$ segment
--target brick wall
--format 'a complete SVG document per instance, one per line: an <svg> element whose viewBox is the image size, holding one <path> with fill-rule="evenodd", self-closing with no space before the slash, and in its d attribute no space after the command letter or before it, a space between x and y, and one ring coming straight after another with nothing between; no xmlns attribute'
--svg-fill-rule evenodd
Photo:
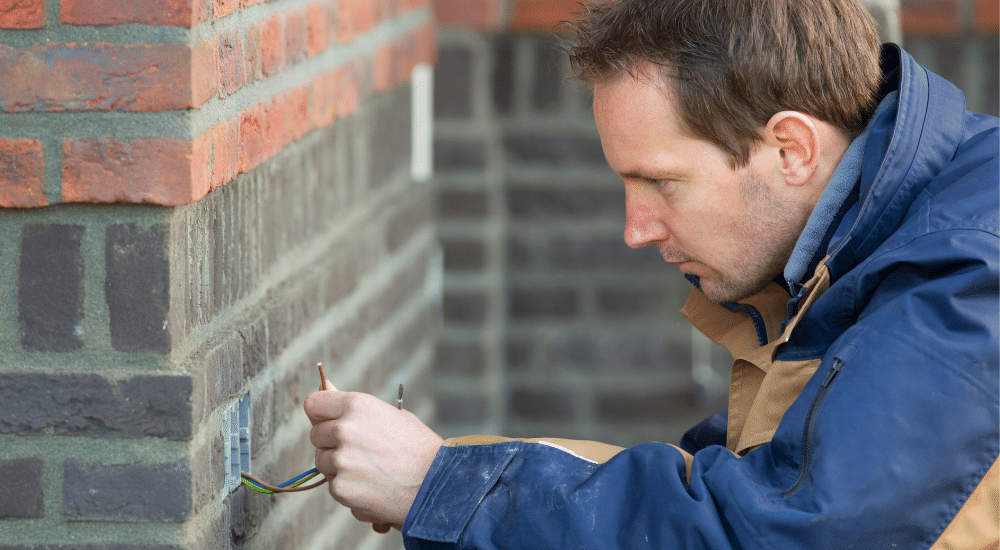
<svg viewBox="0 0 1000 550"><path fill-rule="evenodd" d="M435 369L438 384L437 427L445 436L484 431L516 436L558 436L594 439L627 446L646 441L674 441L694 422L722 408L728 379L729 356L697 335L677 313L691 286L653 250L629 250L622 241L624 199L619 179L606 167L591 110L589 93L567 78L568 62L556 49L559 22L571 18L578 7L576 0L435 0L435 10L441 24L435 91L439 231L445 254L444 321ZM869 0L885 40L900 41L900 6L897 0Z"/></svg>
<svg viewBox="0 0 1000 550"><path fill-rule="evenodd" d="M997 116L1000 111L1000 45L998 41L998 19L1000 15L1000 3L996 0L903 0L901 21L905 48L923 65L957 85L964 91L969 109Z"/></svg>
<svg viewBox="0 0 1000 550"><path fill-rule="evenodd" d="M312 467L313 453L300 401L318 386L315 363L320 360L338 387L392 397L397 383L406 382L406 406L427 419L433 414L431 371L440 281L432 183L411 176L412 67L435 58L433 9L419 0L34 1L22 0L0 8L0 224L0 477L0 549L49 549L400 548L399 534L375 535L321 490L272 497L225 485L229 420L246 422L248 468L275 483Z"/></svg>

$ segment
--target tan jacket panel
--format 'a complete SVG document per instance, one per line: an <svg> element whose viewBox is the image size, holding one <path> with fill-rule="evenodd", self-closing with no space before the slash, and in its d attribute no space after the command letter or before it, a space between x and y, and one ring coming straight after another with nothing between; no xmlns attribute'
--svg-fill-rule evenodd
<svg viewBox="0 0 1000 550"><path fill-rule="evenodd" d="M755 307L763 319L769 343L760 347L754 323L747 313L730 311L724 307L709 301L699 289L693 289L681 312L691 323L713 341L727 349L734 359L730 383L728 419L727 448L741 456L771 439L785 411L798 396L821 362L821 358L799 361L774 361L778 346L787 341L798 322L819 296L829 288L829 272L821 261L812 279L806 283L806 295L800 304L799 310L779 337L778 333L782 322L787 317L786 306L789 296L783 288L773 283L757 294L741 302Z"/></svg>
<svg viewBox="0 0 1000 550"><path fill-rule="evenodd" d="M998 458L956 516L930 550L996 550L1000 544L1000 460Z"/></svg>

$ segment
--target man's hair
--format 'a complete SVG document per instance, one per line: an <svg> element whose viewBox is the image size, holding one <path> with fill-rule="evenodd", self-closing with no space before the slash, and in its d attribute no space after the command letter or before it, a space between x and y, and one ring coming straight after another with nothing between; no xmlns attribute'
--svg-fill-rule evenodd
<svg viewBox="0 0 1000 550"><path fill-rule="evenodd" d="M576 44L569 47L570 61L576 77L590 86L626 72L635 77L644 61L658 66L674 85L673 90L682 124L691 135L714 144L727 154L733 167L745 165L761 139L760 130L776 112L788 110L803 112L835 126L851 139L861 133L874 106L881 82L879 42L875 20L856 0L609 0L604 3L585 5L581 20L569 24L577 34Z"/></svg>

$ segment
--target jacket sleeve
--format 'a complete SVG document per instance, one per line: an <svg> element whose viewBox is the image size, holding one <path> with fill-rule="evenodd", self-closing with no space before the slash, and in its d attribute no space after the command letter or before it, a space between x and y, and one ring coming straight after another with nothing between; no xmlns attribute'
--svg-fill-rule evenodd
<svg viewBox="0 0 1000 550"><path fill-rule="evenodd" d="M816 373L786 413L772 441L741 457L716 444L697 451L686 466L684 451L654 442L622 450L603 463L539 442L514 441L441 447L403 527L406 548L473 548L716 549L741 548L821 549L864 548L929 548L941 537L997 460L1000 447L998 428L998 281L996 236L968 230L932 232L872 258L858 273L858 289L868 276L881 280L868 295L855 297L866 302L858 319L828 348Z"/></svg>

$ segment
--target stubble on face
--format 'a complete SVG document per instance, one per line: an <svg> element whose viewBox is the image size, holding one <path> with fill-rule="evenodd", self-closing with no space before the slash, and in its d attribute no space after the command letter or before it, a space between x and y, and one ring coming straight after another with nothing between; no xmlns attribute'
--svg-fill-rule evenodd
<svg viewBox="0 0 1000 550"><path fill-rule="evenodd" d="M735 247L739 252L727 259L729 265L714 268L707 266L710 273L702 277L701 289L708 299L716 303L730 303L745 299L761 291L783 271L808 218L810 211L801 205L788 200L782 200L775 196L764 181L751 173L741 182L739 191L741 201L747 206L745 213L733 227L732 236L741 246Z"/></svg>

